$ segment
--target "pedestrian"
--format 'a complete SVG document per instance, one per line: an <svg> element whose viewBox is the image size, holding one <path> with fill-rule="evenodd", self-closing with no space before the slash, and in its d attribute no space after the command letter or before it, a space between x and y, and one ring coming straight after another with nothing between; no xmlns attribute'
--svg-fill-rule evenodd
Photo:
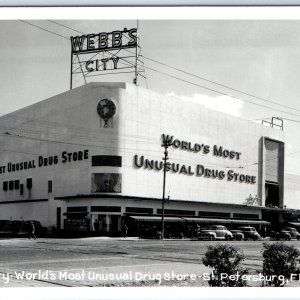
<svg viewBox="0 0 300 300"><path fill-rule="evenodd" d="M94 225L94 231L97 232L99 231L99 223L98 219L96 219L93 225Z"/></svg>
<svg viewBox="0 0 300 300"><path fill-rule="evenodd" d="M29 238L30 240L32 236L34 239L36 239L35 230L35 226L33 222L31 220L30 222L29 234Z"/></svg>
<svg viewBox="0 0 300 300"><path fill-rule="evenodd" d="M263 238L266 238L267 234L267 230L266 226L263 226L262 233Z"/></svg>
<svg viewBox="0 0 300 300"><path fill-rule="evenodd" d="M128 230L128 228L126 224L124 226L124 238L127 238Z"/></svg>
<svg viewBox="0 0 300 300"><path fill-rule="evenodd" d="M201 233L201 228L199 224L197 222L196 227L196 235L199 239L199 237Z"/></svg>

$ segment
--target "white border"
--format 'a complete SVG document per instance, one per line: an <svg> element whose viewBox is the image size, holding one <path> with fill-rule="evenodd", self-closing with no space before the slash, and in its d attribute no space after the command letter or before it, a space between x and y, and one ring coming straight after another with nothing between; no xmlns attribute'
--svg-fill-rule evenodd
<svg viewBox="0 0 300 300"><path fill-rule="evenodd" d="M300 20L300 7L207 7L195 7L191 8L183 7L150 7L144 8L122 7L101 8L97 7L91 8L82 7L64 8L6 8L0 7L0 20L30 19L104 19L108 20L119 19L156 19L168 20L172 19L181 20L191 19L216 20L287 20ZM176 287L168 288L159 287L151 288L142 288L137 287L133 288L126 287L120 288L90 288L86 287L82 288L42 288L34 287L32 288L1 288L0 299L37 300L43 299L47 300L70 299L74 300L113 299L124 299L128 300L143 299L181 299L283 299L299 299L299 294L298 287L294 288L213 288L209 287L203 288L191 288L187 287L183 288Z"/></svg>
<svg viewBox="0 0 300 300"><path fill-rule="evenodd" d="M103 288L91 288L87 287L79 288L34 288L5 288L1 289L1 294L0 299L8 299L12 300L16 299L20 300L62 300L66 299L79 300L86 300L105 299L109 300L118 299L134 300L138 299L153 300L160 300L165 299L180 300L185 299L189 300L200 299L252 299L299 299L298 288L213 288L209 287L201 288L192 288L186 287L182 288L176 287L162 288L164 287L150 288L136 287L132 288L128 287L114 288L115 287Z"/></svg>
<svg viewBox="0 0 300 300"><path fill-rule="evenodd" d="M169 20L173 19L182 20L200 19L207 20L228 20L232 19L239 20L300 20L300 6L295 7L191 7L149 7L145 8L139 7L68 7L57 8L53 7L46 8L42 7L24 8L12 8L0 7L0 19L5 20L13 20L22 18L31 19L70 19L74 20L79 19L101 19L105 20L122 19L153 19Z"/></svg>

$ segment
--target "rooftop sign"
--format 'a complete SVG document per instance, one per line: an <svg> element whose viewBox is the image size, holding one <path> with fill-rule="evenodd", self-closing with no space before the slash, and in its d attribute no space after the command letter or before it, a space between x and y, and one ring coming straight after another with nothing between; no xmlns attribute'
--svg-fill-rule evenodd
<svg viewBox="0 0 300 300"><path fill-rule="evenodd" d="M96 34L90 34L72 37L71 38L71 77L70 88L73 89L73 81L80 84L89 82L89 78L102 75L110 75L123 73L135 73L135 78L137 78L138 72L137 63L138 65L138 39L137 28L133 28L129 29L125 28L122 30L118 30L110 32L104 32ZM136 48L131 52L130 48Z"/></svg>
<svg viewBox="0 0 300 300"><path fill-rule="evenodd" d="M96 34L91 34L73 37L71 37L71 41L72 51L75 54L92 53L100 51L106 51L119 49L134 48L137 46L137 28L128 29L125 27L123 31L114 31L108 33L104 32Z"/></svg>

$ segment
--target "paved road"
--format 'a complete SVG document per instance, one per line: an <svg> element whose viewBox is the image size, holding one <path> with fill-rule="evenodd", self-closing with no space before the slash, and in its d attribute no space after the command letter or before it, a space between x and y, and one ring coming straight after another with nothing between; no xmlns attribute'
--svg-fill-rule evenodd
<svg viewBox="0 0 300 300"><path fill-rule="evenodd" d="M143 285L149 282L153 285L159 284L161 279L166 279L163 283L172 279L178 282L184 282L189 286L198 285L203 286L207 285L207 281L200 277L211 271L200 262L209 244L228 243L238 247L243 251L247 259L243 264L253 273L261 270L262 265L261 258L262 241L233 241L229 242L177 240L142 240L131 238L126 239L118 238L86 238L84 239L39 239L35 240L21 239L14 239L0 240L0 287L34 286L45 287L56 286L96 286L111 285L115 286L122 285ZM288 244L294 245L300 249L300 241L289 241Z"/></svg>

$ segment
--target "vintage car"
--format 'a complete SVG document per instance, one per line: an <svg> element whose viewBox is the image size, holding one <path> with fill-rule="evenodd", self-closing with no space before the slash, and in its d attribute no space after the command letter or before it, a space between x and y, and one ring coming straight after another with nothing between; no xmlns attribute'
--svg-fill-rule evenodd
<svg viewBox="0 0 300 300"><path fill-rule="evenodd" d="M245 238L245 237L244 233L240 230L231 230L231 232L233 235L233 239L240 241L240 240L244 240Z"/></svg>
<svg viewBox="0 0 300 300"><path fill-rule="evenodd" d="M291 234L287 231L282 230L279 232L272 231L270 234L270 238L272 239L281 240L291 240Z"/></svg>
<svg viewBox="0 0 300 300"><path fill-rule="evenodd" d="M282 229L281 232L286 232L284 233L290 234L291 238L291 239L295 239L300 240L300 234L295 228L291 227L286 227Z"/></svg>
<svg viewBox="0 0 300 300"><path fill-rule="evenodd" d="M258 233L254 227L248 226L241 226L243 227L239 227L238 230L241 231L244 235L244 239L250 239L257 240L261 239L261 237L259 233Z"/></svg>
<svg viewBox="0 0 300 300"><path fill-rule="evenodd" d="M219 225L212 225L207 229L201 230L199 236L198 234L198 239L201 240L207 239L208 240L216 240L218 239L223 240L221 239L227 240L231 240L233 239L233 235L232 234L225 226Z"/></svg>
<svg viewBox="0 0 300 300"><path fill-rule="evenodd" d="M1 237L4 236L2 237L11 236L13 235L13 228L12 221L8 220L0 220L0 235Z"/></svg>

